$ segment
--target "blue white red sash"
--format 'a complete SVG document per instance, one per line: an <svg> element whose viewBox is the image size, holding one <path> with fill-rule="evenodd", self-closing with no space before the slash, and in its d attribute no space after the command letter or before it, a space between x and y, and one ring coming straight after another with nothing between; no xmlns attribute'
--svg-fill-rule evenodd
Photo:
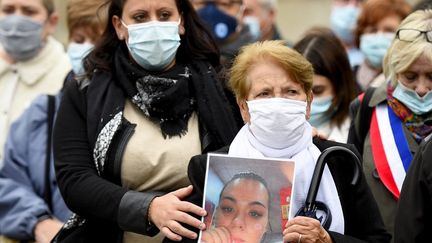
<svg viewBox="0 0 432 243"><path fill-rule="evenodd" d="M373 156L376 168L381 180L388 190L398 199L406 173L413 158L403 131L403 124L390 107L386 104L381 104L374 109L372 116L370 128L370 137Z"/></svg>

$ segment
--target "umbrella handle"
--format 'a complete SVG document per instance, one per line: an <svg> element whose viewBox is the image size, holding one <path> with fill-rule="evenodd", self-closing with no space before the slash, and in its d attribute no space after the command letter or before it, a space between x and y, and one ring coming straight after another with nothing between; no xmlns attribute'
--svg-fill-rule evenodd
<svg viewBox="0 0 432 243"><path fill-rule="evenodd" d="M318 158L314 171L309 189L306 199L305 205L307 209L308 208L312 207L315 203L316 198L325 165L327 163L326 159L329 154L338 153L345 153L351 157L354 164L354 174L350 185L356 185L358 181L360 176L361 166L360 160L356 154L350 150L344 147L340 146L333 146L326 149L322 152Z"/></svg>
<svg viewBox="0 0 432 243"><path fill-rule="evenodd" d="M330 210L327 206L327 205L322 202L318 201L316 201L312 207L310 207L302 206L297 212L295 216L303 216L313 218L319 220L324 229L328 230L330 227L332 220L332 215ZM322 217L318 218L316 213L317 211L321 211L323 212L325 216L324 221Z"/></svg>

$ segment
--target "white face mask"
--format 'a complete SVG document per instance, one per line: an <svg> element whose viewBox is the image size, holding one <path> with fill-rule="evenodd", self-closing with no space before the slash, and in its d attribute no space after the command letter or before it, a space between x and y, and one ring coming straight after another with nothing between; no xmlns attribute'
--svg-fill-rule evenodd
<svg viewBox="0 0 432 243"><path fill-rule="evenodd" d="M282 98L270 98L268 99L262 99L247 101L250 117L250 121L249 128L251 132L258 141L264 145L276 149L281 149L289 147L297 143L304 135L306 130L310 126L306 119L307 102Z"/></svg>
<svg viewBox="0 0 432 243"><path fill-rule="evenodd" d="M432 111L432 91L428 91L423 97L421 97L413 90L405 86L399 81L398 80L398 84L393 92L393 97L397 99L404 104L415 114L419 114L419 115L427 113L431 111Z"/></svg>
<svg viewBox="0 0 432 243"><path fill-rule="evenodd" d="M83 59L91 52L94 47L94 45L90 43L80 43L72 42L68 45L67 52L67 53L70 59L74 73L77 75L83 75L85 71L83 65Z"/></svg>
<svg viewBox="0 0 432 243"><path fill-rule="evenodd" d="M181 21L180 18L178 22L165 22L153 21L145 23L126 25L122 20L122 24L128 29L129 36L127 45L132 56L137 63L145 69L151 71L160 71L167 67L174 60L177 50L180 45L179 26Z"/></svg>
<svg viewBox="0 0 432 243"><path fill-rule="evenodd" d="M261 37L260 21L257 17L251 16L245 16L243 20L244 24L245 24L249 27L249 31L252 36L254 39L255 40L259 40Z"/></svg>

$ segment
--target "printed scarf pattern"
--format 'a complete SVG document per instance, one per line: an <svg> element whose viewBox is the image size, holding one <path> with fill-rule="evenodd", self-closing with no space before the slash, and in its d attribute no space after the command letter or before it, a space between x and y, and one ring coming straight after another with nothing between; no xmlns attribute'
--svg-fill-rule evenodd
<svg viewBox="0 0 432 243"><path fill-rule="evenodd" d="M195 100L191 94L189 85L191 73L188 67L181 65L177 65L162 74L155 74L147 72L127 58L127 55L121 53L123 48L119 48L114 61L116 69L116 76L120 86L126 93L131 100L143 113L147 117L153 122L160 125L162 135L165 137L181 136L187 133L188 120L195 109Z"/></svg>
<svg viewBox="0 0 432 243"><path fill-rule="evenodd" d="M425 120L432 117L432 112L427 113L422 115L415 114L402 103L393 97L393 92L395 88L390 81L387 86L387 102L393 111L400 119L404 125L411 133L415 139L419 143L432 132L432 127L424 124Z"/></svg>

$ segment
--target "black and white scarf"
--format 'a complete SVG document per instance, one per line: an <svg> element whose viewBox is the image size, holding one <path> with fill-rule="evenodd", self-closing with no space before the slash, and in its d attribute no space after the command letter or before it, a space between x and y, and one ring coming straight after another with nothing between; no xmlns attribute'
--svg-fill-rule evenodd
<svg viewBox="0 0 432 243"><path fill-rule="evenodd" d="M230 105L224 94L222 85L215 76L215 72L213 68L203 62L194 62L187 65L178 63L171 69L162 73L150 73L146 71L129 59L127 51L123 48L119 47L114 58L114 66L115 70L114 75L119 85L124 91L133 103L152 121L160 125L162 133L164 137L180 136L184 135L187 131L188 120L193 112L197 111L202 120L206 123L208 130L215 135L219 143L225 144L229 144L238 130L234 120ZM222 124L233 124L228 128Z"/></svg>
<svg viewBox="0 0 432 243"><path fill-rule="evenodd" d="M187 131L188 120L195 109L195 100L191 94L189 86L191 74L189 68L183 65L177 65L168 71L160 74L152 74L147 72L131 61L123 54L119 53L114 60L117 80L130 99L143 113L147 117L152 121L160 125L161 130L164 137L180 136L185 134ZM117 51L121 51L120 47Z"/></svg>

